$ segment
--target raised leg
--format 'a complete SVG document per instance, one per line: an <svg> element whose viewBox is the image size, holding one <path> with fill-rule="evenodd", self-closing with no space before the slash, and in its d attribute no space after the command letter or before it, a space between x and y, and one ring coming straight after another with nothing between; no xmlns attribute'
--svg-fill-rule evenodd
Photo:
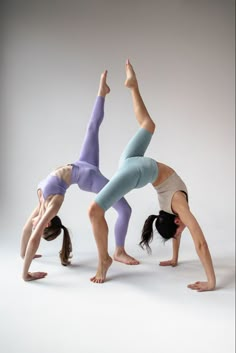
<svg viewBox="0 0 236 353"><path fill-rule="evenodd" d="M131 90L134 112L140 127L144 128L151 133L153 133L155 129L155 124L151 118L140 94L137 78L132 66L129 61L130 60L127 60L126 65L126 77L125 86L129 88Z"/></svg>
<svg viewBox="0 0 236 353"><path fill-rule="evenodd" d="M89 215L98 251L98 261L97 274L90 280L96 283L102 283L105 281L107 272L112 262L112 260L108 253L108 227L104 215L106 210L108 209L124 196L127 193L138 185L139 177L139 173L137 173L137 168L132 168L132 164L130 167L122 168L113 176L111 180L99 193L92 204L89 211ZM139 91L137 79L131 64L127 61L126 68L126 74L127 76L125 84L131 91L135 115L139 123L140 127L144 129L141 134L139 133L137 138L135 138L135 142L140 141L140 137L145 140L142 143L142 148L138 150L142 156L150 141L152 134L155 129L155 125L150 116L145 106ZM135 143L135 148L129 146L129 151L132 151L136 153L136 148L139 144Z"/></svg>
<svg viewBox="0 0 236 353"><path fill-rule="evenodd" d="M95 166L99 167L99 137L98 139L99 129L101 124L104 116L104 104L106 95L110 92L110 89L106 82L107 74L106 70L101 76L98 92L98 96L97 96L91 117L89 122L79 158L79 161L83 161L91 164Z"/></svg>

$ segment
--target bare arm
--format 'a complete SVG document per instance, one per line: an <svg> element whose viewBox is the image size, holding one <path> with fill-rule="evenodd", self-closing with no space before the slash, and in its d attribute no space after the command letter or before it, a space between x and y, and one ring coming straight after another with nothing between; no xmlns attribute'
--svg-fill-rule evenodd
<svg viewBox="0 0 236 353"><path fill-rule="evenodd" d="M29 269L32 261L38 248L40 243L41 237L45 228L50 221L58 212L60 208L63 201L63 198L59 197L55 197L53 201L48 206L46 211L36 226L31 235L27 245L24 259L23 272L22 276L25 281L29 281L37 279L44 278L47 274L48 273L41 272L29 273Z"/></svg>
<svg viewBox="0 0 236 353"><path fill-rule="evenodd" d="M199 281L195 283L188 286L189 288L194 289L200 291L215 290L216 281L215 274L211 257L206 240L200 226L195 218L192 213L191 213L186 200L182 195L177 195L173 203L176 212L181 220L186 226L189 230L193 239L195 246L196 251L204 268L207 278L207 282L201 282Z"/></svg>
<svg viewBox="0 0 236 353"><path fill-rule="evenodd" d="M163 261L162 261L158 264L161 266L170 266L174 267L177 266L178 262L179 248L180 247L181 235L176 238L173 238L172 241L173 251L173 255L171 260Z"/></svg>
<svg viewBox="0 0 236 353"><path fill-rule="evenodd" d="M20 254L22 258L24 258L26 250L28 243L29 240L32 232L32 222L33 218L37 216L39 211L39 205L38 207L34 209L34 210L27 220L23 228L21 240L20 250Z"/></svg>

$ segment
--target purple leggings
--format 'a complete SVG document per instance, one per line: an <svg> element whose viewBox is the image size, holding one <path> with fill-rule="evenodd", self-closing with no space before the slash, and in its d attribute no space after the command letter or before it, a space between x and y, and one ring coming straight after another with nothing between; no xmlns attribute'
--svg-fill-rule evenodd
<svg viewBox="0 0 236 353"><path fill-rule="evenodd" d="M99 95L96 99L92 114L89 122L79 158L73 165L72 174L72 183L77 183L80 189L87 191L92 192L97 194L109 181L99 170L99 137L98 139L99 129L104 116L104 105L105 99ZM118 217L114 227L116 246L124 246L126 235L131 214L131 208L125 199L123 197L112 206L118 212Z"/></svg>

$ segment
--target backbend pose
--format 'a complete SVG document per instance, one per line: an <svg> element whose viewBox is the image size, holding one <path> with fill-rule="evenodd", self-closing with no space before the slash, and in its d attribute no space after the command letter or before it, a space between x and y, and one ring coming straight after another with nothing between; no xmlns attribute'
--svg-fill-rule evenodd
<svg viewBox="0 0 236 353"><path fill-rule="evenodd" d="M66 227L62 225L60 218L56 216L64 200L64 196L67 189L71 184L78 184L79 188L86 191L97 193L108 183L108 179L103 176L99 169L99 139L98 141L99 128L102 122L104 114L104 104L106 95L111 91L106 82L107 70L101 76L99 88L92 115L88 125L79 159L74 163L60 167L51 173L47 178L40 182L37 192L39 200L39 204L28 219L24 227L21 242L21 257L24 258L23 277L24 281L29 281L43 278L48 274L44 272L29 272L29 268L33 259L41 256L36 254L42 236L45 240L54 240L61 232L62 228L64 231L63 244L60 252L61 264L67 266L70 262L69 260L72 249L69 233ZM127 254L124 248L125 239L131 214L131 208L123 197L113 204L113 208L117 211L118 217L115 226L115 235L116 247L114 255L114 260L127 264L134 265L139 263L137 260Z"/></svg>
<svg viewBox="0 0 236 353"><path fill-rule="evenodd" d="M138 82L132 66L128 60L126 66L126 77L125 86L129 88L131 92L134 110L140 128L128 144L122 154L118 170L108 183L98 194L89 209L89 215L98 250L98 266L96 275L90 279L96 283L101 283L105 281L107 271L112 263L112 258L109 256L107 247L108 235L108 227L104 216L106 211L118 200L133 189L143 187L151 182L158 194L161 210L158 216L150 216L145 223L140 244L150 250L149 243L152 238L152 222L156 217L156 227L158 231L166 240L172 238L174 243L174 253L175 257L173 261L162 263L162 265L174 265L175 260L177 263L179 241L181 234L185 227L189 229L195 245L196 250L206 273L207 281L203 282L198 282L188 285L189 288L200 291L214 290L216 281L211 256L203 233L197 221L189 209L188 200L188 193L185 185L178 175L168 166L144 156L144 154L150 142L155 129L155 125L148 112L145 106L139 91Z"/></svg>

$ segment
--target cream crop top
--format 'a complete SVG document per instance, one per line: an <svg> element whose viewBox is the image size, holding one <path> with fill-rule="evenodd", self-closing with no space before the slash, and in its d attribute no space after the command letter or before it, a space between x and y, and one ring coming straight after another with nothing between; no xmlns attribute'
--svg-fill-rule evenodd
<svg viewBox="0 0 236 353"><path fill-rule="evenodd" d="M188 202L188 193L187 188L185 184L179 176L174 172L173 174L172 174L165 180L159 185L154 187L157 192L160 206L160 209L171 214L175 214L174 213L171 207L172 198L175 192L180 191L184 192L186 194L187 200Z"/></svg>

